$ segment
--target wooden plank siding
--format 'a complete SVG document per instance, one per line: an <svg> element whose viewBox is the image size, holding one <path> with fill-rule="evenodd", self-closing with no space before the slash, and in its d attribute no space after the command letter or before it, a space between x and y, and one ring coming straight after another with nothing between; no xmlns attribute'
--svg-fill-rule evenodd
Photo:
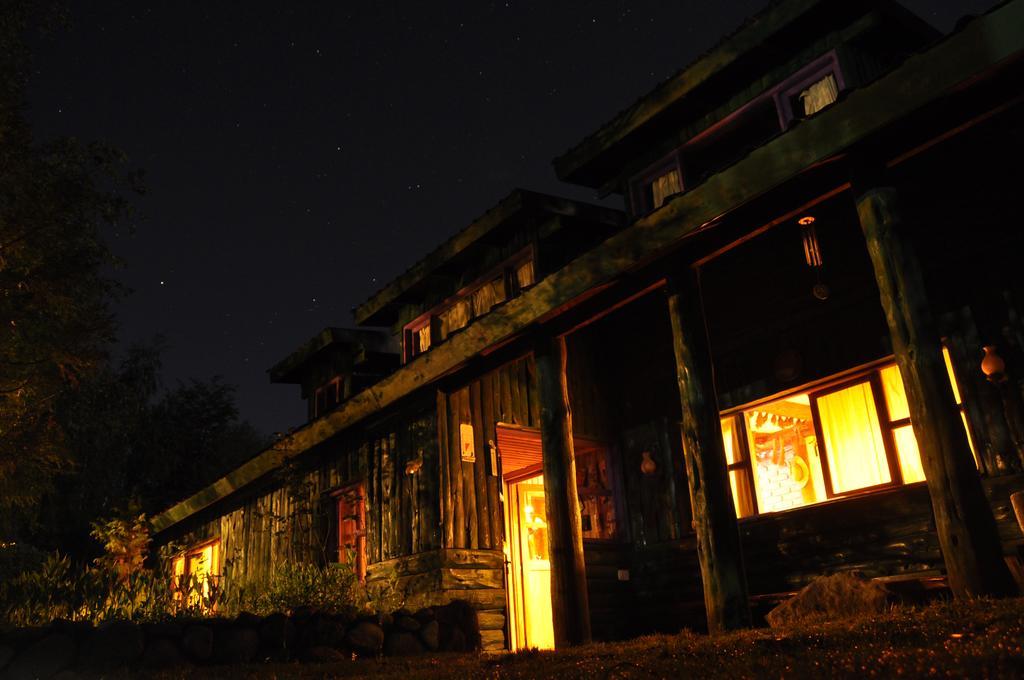
<svg viewBox="0 0 1024 680"><path fill-rule="evenodd" d="M364 482L367 495L367 563L373 564L441 547L438 432L435 413L418 409L401 419L394 419L372 431L329 442L312 466L284 468L266 491L240 501L215 517L205 519L176 536L176 542L185 545L216 537L220 538L226 578L242 583L266 582L283 563L322 564L336 560L334 501L329 492L350 483ZM420 464L415 474L406 474L406 467L411 461Z"/></svg>

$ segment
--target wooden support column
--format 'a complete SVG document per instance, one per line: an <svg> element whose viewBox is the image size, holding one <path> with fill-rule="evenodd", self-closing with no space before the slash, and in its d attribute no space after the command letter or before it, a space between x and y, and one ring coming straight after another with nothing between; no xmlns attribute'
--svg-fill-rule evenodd
<svg viewBox="0 0 1024 680"><path fill-rule="evenodd" d="M739 531L729 481L718 407L714 389L713 369L702 307L698 274L693 270L688 270L671 283L668 293L668 307L672 328L678 386L682 411L682 439L696 535L709 633L715 633L749 626L751 622L746 581L743 567Z"/></svg>
<svg viewBox="0 0 1024 680"><path fill-rule="evenodd" d="M932 504L939 542L944 557L949 585L955 597L1004 596L1016 593L1016 587L1003 559L1002 548L992 511L987 502L955 401L943 359L939 331L929 303L920 265L905 235L896 189L855 181L856 206L874 271L896 358L901 371Z"/></svg>
<svg viewBox="0 0 1024 680"><path fill-rule="evenodd" d="M543 337L537 340L534 351L539 397L544 486L547 514L554 638L556 648L587 643L592 640L579 502L577 491L571 415L566 374L566 344L564 338Z"/></svg>

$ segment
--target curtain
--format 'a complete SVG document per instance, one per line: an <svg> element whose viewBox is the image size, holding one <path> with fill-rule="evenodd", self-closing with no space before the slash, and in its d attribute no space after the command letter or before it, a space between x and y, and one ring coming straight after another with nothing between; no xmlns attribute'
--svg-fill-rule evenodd
<svg viewBox="0 0 1024 680"><path fill-rule="evenodd" d="M440 315L440 334L442 339L446 338L452 333L464 327L468 324L470 317L470 301L463 298L450 307Z"/></svg>
<svg viewBox="0 0 1024 680"><path fill-rule="evenodd" d="M431 325L429 322L416 331L418 346L417 353L423 352L430 348L431 344Z"/></svg>
<svg viewBox="0 0 1024 680"><path fill-rule="evenodd" d="M661 206L669 196L682 192L682 184L680 174L678 170L672 170L655 179L651 184L653 200L652 208L657 208Z"/></svg>
<svg viewBox="0 0 1024 680"><path fill-rule="evenodd" d="M870 382L864 382L818 398L817 403L821 424L823 440L834 492L842 493L890 482L891 477Z"/></svg>
<svg viewBox="0 0 1024 680"><path fill-rule="evenodd" d="M516 278L517 284L520 289L524 289L534 284L535 280L534 266L532 260L528 260L516 268Z"/></svg>
<svg viewBox="0 0 1024 680"><path fill-rule="evenodd" d="M823 109L837 100L838 96L838 86L834 75L830 74L828 76L810 86L799 95L799 99L803 102L805 116L809 116Z"/></svg>
<svg viewBox="0 0 1024 680"><path fill-rule="evenodd" d="M504 302L506 298L505 291L504 277L499 277L483 285L472 294L473 312L474 317L485 314L498 303Z"/></svg>

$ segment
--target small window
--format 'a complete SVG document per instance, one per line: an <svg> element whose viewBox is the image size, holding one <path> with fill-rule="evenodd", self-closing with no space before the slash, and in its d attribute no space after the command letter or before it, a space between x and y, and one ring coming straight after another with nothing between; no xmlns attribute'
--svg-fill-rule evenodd
<svg viewBox="0 0 1024 680"><path fill-rule="evenodd" d="M187 550L175 558L172 565L172 589L175 594L175 598L180 604L187 596L187 605L191 608L198 608L204 611L212 611L215 607L220 575L219 539Z"/></svg>
<svg viewBox="0 0 1024 680"><path fill-rule="evenodd" d="M649 183L648 188L650 195L650 203L651 209L656 209L662 206L669 197L682 192L683 188L681 175L678 169L672 169L667 172L655 178Z"/></svg>
<svg viewBox="0 0 1024 680"><path fill-rule="evenodd" d="M519 290L527 289L535 283L535 277L534 262L531 258L518 265L515 269L515 279Z"/></svg>
<svg viewBox="0 0 1024 680"><path fill-rule="evenodd" d="M337 505L337 563L350 565L360 581L364 581L366 573L366 519L364 486L360 483L343 488L335 494Z"/></svg>
<svg viewBox="0 0 1024 680"><path fill-rule="evenodd" d="M340 403L342 386L340 377L336 377L322 386L317 388L314 392L314 417L319 417L334 408Z"/></svg>
<svg viewBox="0 0 1024 680"><path fill-rule="evenodd" d="M439 323L439 339L443 340L449 337L453 333L467 326L471 317L471 303L469 299L464 298L457 301L438 315Z"/></svg>
<svg viewBox="0 0 1024 680"><path fill-rule="evenodd" d="M403 348L405 361L408 361L417 356L429 350L432 344L432 317L428 315L421 319L406 326L403 335Z"/></svg>
<svg viewBox="0 0 1024 680"><path fill-rule="evenodd" d="M474 318L481 316L489 312L494 306L503 302L507 299L505 281L504 275L494 278L478 288L471 296L472 300L472 309Z"/></svg>
<svg viewBox="0 0 1024 680"><path fill-rule="evenodd" d="M836 102L838 98L839 89L835 75L830 73L823 78L811 84L797 95L797 106L793 106L795 112L802 112L803 117L811 116Z"/></svg>

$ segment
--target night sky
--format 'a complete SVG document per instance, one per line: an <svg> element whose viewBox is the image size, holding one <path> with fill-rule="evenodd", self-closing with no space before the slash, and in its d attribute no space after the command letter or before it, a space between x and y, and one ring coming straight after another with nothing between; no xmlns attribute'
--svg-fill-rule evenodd
<svg viewBox="0 0 1024 680"><path fill-rule="evenodd" d="M36 71L30 93L30 119L41 137L64 135L114 144L146 173L147 194L136 202L142 218L135 236L111 234L112 247L128 266L116 275L135 292L117 307L123 342L165 335L165 383L220 375L237 388L241 414L266 434L302 423L306 415L296 387L271 385L264 371L327 325L351 325L351 309L517 186L590 200L593 192L558 184L549 162L766 5L766 0L697 1L371 2L162 2L82 0L72 3L70 28L33 45ZM946 32L959 16L988 8L994 0L913 0L904 4Z"/></svg>

